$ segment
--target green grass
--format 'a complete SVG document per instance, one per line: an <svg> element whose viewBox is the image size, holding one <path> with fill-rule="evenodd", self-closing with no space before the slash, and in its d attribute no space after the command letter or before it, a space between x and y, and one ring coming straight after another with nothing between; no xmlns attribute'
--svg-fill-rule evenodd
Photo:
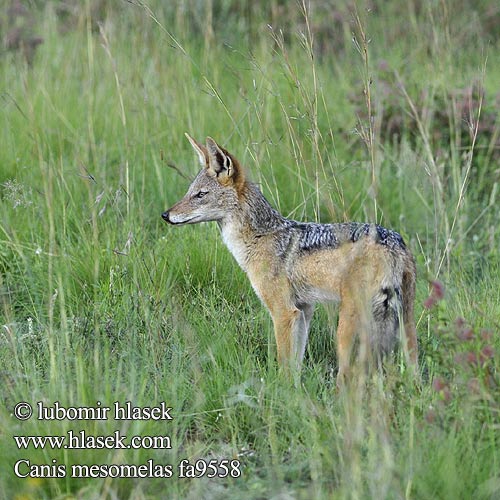
<svg viewBox="0 0 500 500"><path fill-rule="evenodd" d="M4 51L0 57L0 397L0 499L70 498L256 498L496 498L500 493L500 377L500 289L498 208L499 108L495 96L500 78L500 40L488 21L499 14L495 2L386 2L368 11L358 4L359 23L346 4L316 2L310 12L299 4L281 5L279 1L244 4L228 1L214 2L212 24L206 22L205 2L201 12L189 2L101 4L88 2L63 18L55 2L33 6L32 32L44 38L30 65L19 51ZM184 131L201 140L209 134L236 154L275 206L285 214L301 220L373 220L401 231L416 256L419 274L416 305L422 381L417 385L399 362L389 363L383 376L373 375L341 393L336 390L335 313L316 310L300 386L294 386L277 372L271 321L211 224L179 228L166 227L159 215L181 197L198 168ZM163 401L172 408L173 421L18 421L11 412L18 401L71 406L112 406L115 401L148 407ZM13 436L63 435L71 429L94 435L169 435L172 449L98 450L17 449ZM70 478L71 464L145 464L149 460L174 466L171 479ZM177 464L183 459L240 460L240 478L178 479ZM65 465L69 473L63 478L16 478L12 467L21 458L34 464ZM444 283L445 297L430 310L422 306L434 278ZM374 120L368 119L368 98Z"/></svg>

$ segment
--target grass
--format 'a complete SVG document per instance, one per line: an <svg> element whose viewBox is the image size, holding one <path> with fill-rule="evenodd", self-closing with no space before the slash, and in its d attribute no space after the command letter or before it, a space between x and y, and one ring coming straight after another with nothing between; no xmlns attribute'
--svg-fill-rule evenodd
<svg viewBox="0 0 500 500"><path fill-rule="evenodd" d="M44 39L29 65L21 50L3 52L0 61L0 205L0 301L1 421L0 497L5 498L473 498L493 498L499 495L500 297L498 206L498 122L499 39L487 21L499 13L493 2L463 2L460 9L447 2L387 2L368 11L362 3L353 14L346 4L300 3L286 8L279 2L256 2L247 8L229 1L213 2L211 22L188 2L98 4L89 1L63 16L56 2L33 6L32 31ZM185 131L200 139L211 134L239 157L273 204L285 214L301 220L374 220L401 232L416 255L418 267L417 313L422 381L416 385L399 361L389 364L384 376L373 375L349 391L336 392L335 313L317 309L299 388L291 385L277 373L271 321L211 224L173 229L162 224L160 213L182 196L197 168ZM19 401L80 407L129 401L138 406L153 406L163 401L172 408L173 421L62 421L16 420L12 410ZM93 435L170 436L171 449L18 449L12 436L62 436L71 429ZM172 464L173 478L73 478L69 472L72 464L145 464ZM177 464L184 460L240 460L240 478L179 479ZM17 478L12 469L21 458L33 464L64 465L69 473L57 479L35 469L31 478Z"/></svg>

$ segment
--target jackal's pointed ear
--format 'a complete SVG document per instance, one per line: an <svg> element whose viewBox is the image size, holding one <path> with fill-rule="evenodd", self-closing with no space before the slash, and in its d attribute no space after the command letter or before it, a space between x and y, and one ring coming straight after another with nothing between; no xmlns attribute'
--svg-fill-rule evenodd
<svg viewBox="0 0 500 500"><path fill-rule="evenodd" d="M217 177L224 178L235 178L238 172L237 171L238 167L229 153L218 145L211 137L207 137L206 142L206 148L208 152L208 157L209 169L213 170Z"/></svg>
<svg viewBox="0 0 500 500"><path fill-rule="evenodd" d="M185 135L193 148L198 155L200 164L203 166L206 166L208 162L208 154L207 150L205 146L199 143L194 139L187 133L185 133Z"/></svg>

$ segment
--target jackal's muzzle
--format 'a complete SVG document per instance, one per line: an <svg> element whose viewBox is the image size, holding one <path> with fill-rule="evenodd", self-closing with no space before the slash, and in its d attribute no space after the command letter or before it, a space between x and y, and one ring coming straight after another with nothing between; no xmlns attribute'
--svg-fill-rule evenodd
<svg viewBox="0 0 500 500"><path fill-rule="evenodd" d="M162 214L162 218L168 223L173 224L175 223L170 220L170 215L168 210L163 213Z"/></svg>

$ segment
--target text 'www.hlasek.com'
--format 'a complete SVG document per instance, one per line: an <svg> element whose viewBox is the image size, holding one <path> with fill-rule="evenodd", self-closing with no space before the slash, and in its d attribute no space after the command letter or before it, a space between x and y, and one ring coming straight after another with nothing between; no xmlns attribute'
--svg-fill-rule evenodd
<svg viewBox="0 0 500 500"><path fill-rule="evenodd" d="M174 464L156 463L152 458L140 464L116 463L105 463L97 464L75 463L68 465L61 463L55 458L50 459L49 463L35 463L27 457L21 457L13 464L14 474L20 478L63 478L69 476L75 478L113 478L117 477L138 478L198 478L202 477L215 478L237 478L241 476L240 461L235 459L182 459ZM38 401L34 406L26 402L20 402L14 407L13 414L21 422L35 417L38 421L60 421L71 422L115 420L117 423L131 421L163 421L166 425L173 420L172 409L163 402L156 406L146 407L135 406L129 401L123 403L115 402L110 406L104 406L98 400L95 406L65 407L57 401L50 406ZM153 450L170 450L172 446L170 435L140 435L117 430L109 434L90 433L83 429L70 429L60 435L17 435L12 437L18 450L128 450L146 449Z"/></svg>

